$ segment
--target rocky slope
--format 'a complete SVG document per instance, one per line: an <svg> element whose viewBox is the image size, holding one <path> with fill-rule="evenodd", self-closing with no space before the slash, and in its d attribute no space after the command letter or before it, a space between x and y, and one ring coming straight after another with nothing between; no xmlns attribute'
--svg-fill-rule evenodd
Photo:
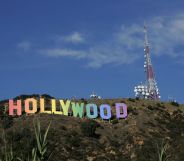
<svg viewBox="0 0 184 161"><path fill-rule="evenodd" d="M83 119L58 115L40 114L34 114L36 115L18 117L13 119L1 120L1 126L0 131L1 135L5 131L8 144L12 144L15 155L27 155L35 145L35 140L33 124L33 120L40 120L42 130L44 131L51 120L51 126L48 135L48 153L53 152L49 160L50 161L72 160L75 161L83 160L94 161L99 161L106 160L112 161L116 160L123 161L158 161L158 152L165 147L166 149L165 155L169 157L168 161L184 161L184 106L173 103L165 102L157 102L132 99L105 99L103 100L81 100L87 102L95 102L96 104L109 103L113 109L114 102L125 102L128 107L128 117L125 119L104 121L99 118L95 120L96 130L92 135L86 135L83 124L86 120L86 118ZM2 151L4 146L3 139L0 140L1 150L0 155L4 155ZM9 121L8 126L3 125Z"/></svg>

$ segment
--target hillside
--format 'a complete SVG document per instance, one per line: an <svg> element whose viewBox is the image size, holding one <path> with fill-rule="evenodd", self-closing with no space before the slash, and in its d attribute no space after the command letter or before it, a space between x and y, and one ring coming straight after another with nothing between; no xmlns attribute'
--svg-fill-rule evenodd
<svg viewBox="0 0 184 161"><path fill-rule="evenodd" d="M116 160L123 161L158 161L158 153L164 146L166 149L165 155L169 156L169 161L184 161L184 111L184 106L168 102L159 102L131 99L105 99L103 100L76 100L80 102L94 102L97 104L108 103L113 107L116 102L125 102L128 107L128 116L126 119L105 121L100 119L95 119L96 130L95 133L85 132L84 123L93 122L85 118L83 119L72 117L68 117L59 115L39 114L18 117L11 119L1 120L1 124L0 133L2 134L4 129L6 135L6 139L9 145L11 145L16 156L31 154L31 150L36 144L33 124L33 120L40 120L42 132L45 130L51 121L51 126L47 136L48 144L48 153L53 152L49 160L50 161L59 161L63 160L80 161L78 160L99 161L106 160L112 161ZM3 151L4 143L1 138L0 143L1 147L0 156L3 156ZM1 105L6 102L5 100Z"/></svg>

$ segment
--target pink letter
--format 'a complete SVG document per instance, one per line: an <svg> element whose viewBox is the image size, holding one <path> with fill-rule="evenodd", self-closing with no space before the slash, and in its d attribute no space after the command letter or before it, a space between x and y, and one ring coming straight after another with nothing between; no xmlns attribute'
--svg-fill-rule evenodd
<svg viewBox="0 0 184 161"><path fill-rule="evenodd" d="M17 104L15 105L13 100L9 100L9 115L13 115L12 116L14 115L14 110L18 111L17 112L17 115L21 115L22 114L21 101L22 100L17 100Z"/></svg>

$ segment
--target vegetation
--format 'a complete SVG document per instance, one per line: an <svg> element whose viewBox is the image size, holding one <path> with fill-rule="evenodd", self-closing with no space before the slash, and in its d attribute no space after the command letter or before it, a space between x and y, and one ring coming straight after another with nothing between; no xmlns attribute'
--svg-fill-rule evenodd
<svg viewBox="0 0 184 161"><path fill-rule="evenodd" d="M91 160L95 161L100 160L112 160L116 161L120 160L127 161L135 160L140 161L183 161L184 159L183 151L184 147L184 107L181 103L178 107L176 104L160 102L156 102L148 100L124 99L118 98L120 99L109 99L95 100L95 102L98 106L101 104L106 104L115 105L116 102L126 102L128 109L128 117L125 119L116 119L116 108L112 106L112 118L108 120L94 119L83 119L58 115L38 114L28 116L24 115L20 117L11 118L5 113L1 113L0 128L0 132L2 135L2 139L0 136L0 157L1 161L50 161L71 160L75 161L82 160L84 161ZM89 102L89 100L76 100L81 102L85 101ZM39 117L39 121L34 120L35 117ZM52 127L50 127L50 120L52 120ZM162 142L163 139L168 141L166 142ZM0 107L4 107L2 103ZM90 100L91 103L94 100ZM157 147L155 143L158 143Z"/></svg>
<svg viewBox="0 0 184 161"><path fill-rule="evenodd" d="M179 103L178 103L174 101L173 102L172 100L171 105L178 107L179 107Z"/></svg>
<svg viewBox="0 0 184 161"><path fill-rule="evenodd" d="M4 129L11 128L9 127L13 126L13 118L7 114L3 114L1 117L1 119L2 125Z"/></svg>
<svg viewBox="0 0 184 161"><path fill-rule="evenodd" d="M128 98L129 101L134 102L135 102L135 99L131 98Z"/></svg>
<svg viewBox="0 0 184 161"><path fill-rule="evenodd" d="M5 132L3 131L2 139L3 141L4 146L3 149L3 155L0 160L1 161L22 161L26 160L31 161L48 161L50 156L51 156L51 152L48 156L47 136L49 131L50 126L51 122L49 125L46 130L44 134L42 136L41 130L40 123L38 120L35 124L34 122L34 127L36 142L35 146L32 150L31 158L28 153L28 155L24 157L23 156L19 157L15 156L13 151L12 144L9 146L6 136Z"/></svg>
<svg viewBox="0 0 184 161"><path fill-rule="evenodd" d="M3 151L4 155L2 156L2 160L0 158L0 161L12 161L15 160L14 154L13 153L12 146L8 147L5 133L3 130L2 138L4 145Z"/></svg>
<svg viewBox="0 0 184 161"><path fill-rule="evenodd" d="M169 157L169 155L167 153L168 148L168 144L166 142L165 144L163 140L160 148L157 143L158 155L158 157L159 161L168 161Z"/></svg>
<svg viewBox="0 0 184 161"><path fill-rule="evenodd" d="M117 124L119 122L118 119L112 119L111 122L113 124Z"/></svg>
<svg viewBox="0 0 184 161"><path fill-rule="evenodd" d="M43 161L48 160L51 154L49 156L47 153L47 148L48 150L47 143L48 145L46 138L47 140L47 137L51 122L48 126L43 136L42 135L40 126L40 122L38 120L36 124L34 122L34 126L36 141L37 145L36 147L32 149L32 160L35 161Z"/></svg>
<svg viewBox="0 0 184 161"><path fill-rule="evenodd" d="M96 121L90 119L83 121L81 124L81 130L84 136L91 137L92 137L96 136L95 132L98 125Z"/></svg>

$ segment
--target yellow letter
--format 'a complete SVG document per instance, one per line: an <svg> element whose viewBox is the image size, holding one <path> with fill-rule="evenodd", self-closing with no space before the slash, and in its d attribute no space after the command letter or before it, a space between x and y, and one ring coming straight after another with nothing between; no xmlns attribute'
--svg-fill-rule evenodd
<svg viewBox="0 0 184 161"><path fill-rule="evenodd" d="M68 111L70 104L70 100L67 100L65 105L64 100L60 100L60 104L61 104L63 110L63 114L67 116L68 116Z"/></svg>
<svg viewBox="0 0 184 161"><path fill-rule="evenodd" d="M45 106L44 102L45 102L44 98L40 98L40 113L46 113L51 114L51 111L45 111Z"/></svg>
<svg viewBox="0 0 184 161"><path fill-rule="evenodd" d="M52 108L52 113L57 114L63 115L62 114L64 113L61 111L56 111L56 100L54 99L51 100Z"/></svg>

